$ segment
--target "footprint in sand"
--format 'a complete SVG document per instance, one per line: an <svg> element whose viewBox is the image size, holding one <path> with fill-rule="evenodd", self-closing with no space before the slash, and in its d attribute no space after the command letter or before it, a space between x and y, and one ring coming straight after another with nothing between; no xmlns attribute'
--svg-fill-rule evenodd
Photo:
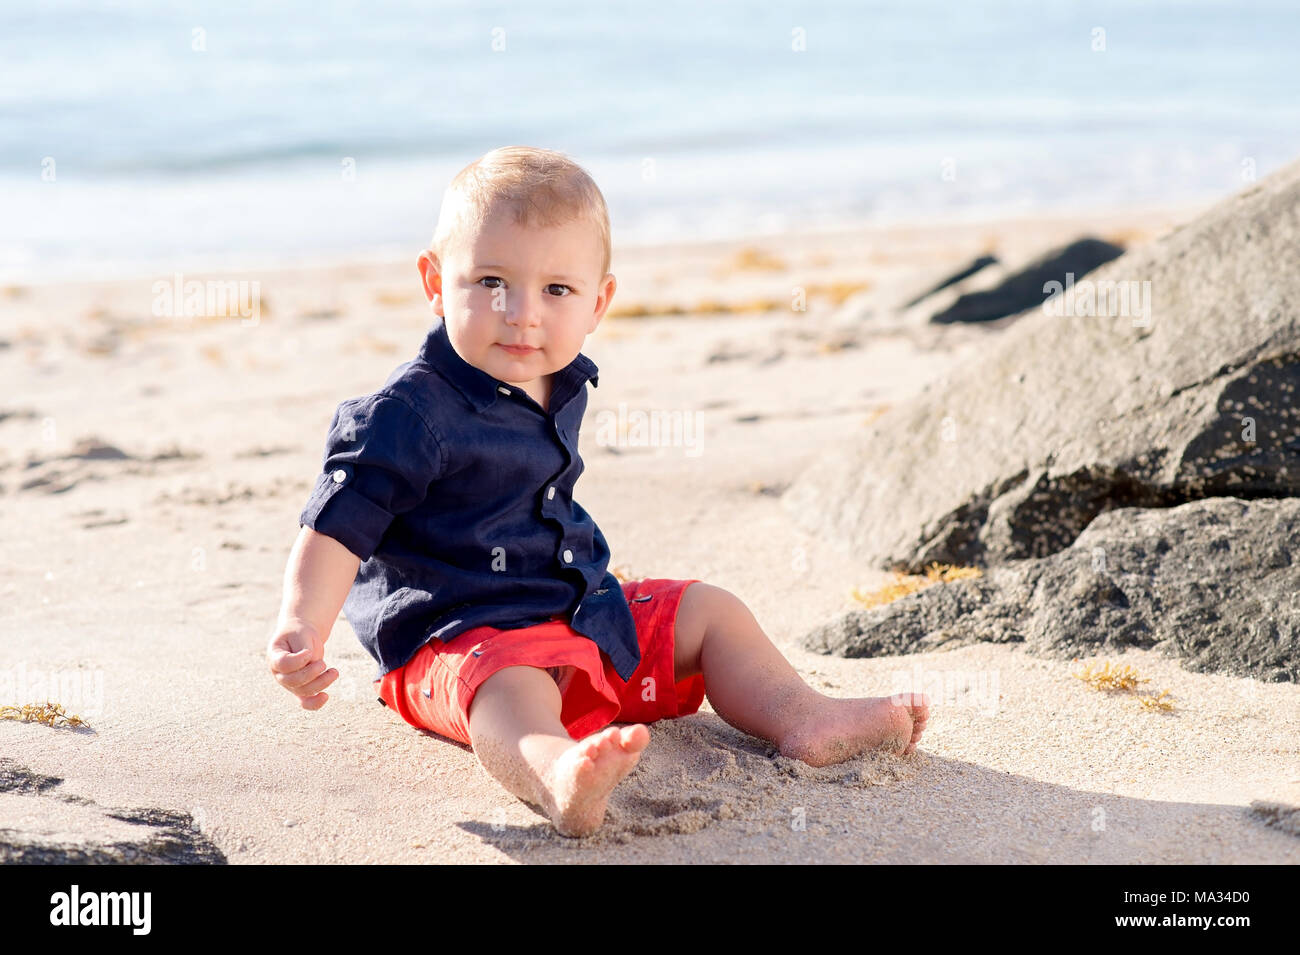
<svg viewBox="0 0 1300 955"><path fill-rule="evenodd" d="M48 494L63 493L75 487L84 480L109 480L116 474L104 470L104 464L121 463L118 473L151 475L157 471L153 464L164 461L200 459L202 455L192 452L186 452L173 444L150 456L135 456L95 436L79 438L68 453L45 458L29 457L22 466L28 475L18 486L18 491L38 491Z"/></svg>

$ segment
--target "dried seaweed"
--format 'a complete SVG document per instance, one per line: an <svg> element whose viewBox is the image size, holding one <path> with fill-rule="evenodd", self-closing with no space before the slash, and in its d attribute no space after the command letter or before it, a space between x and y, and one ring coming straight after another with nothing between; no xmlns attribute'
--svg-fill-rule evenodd
<svg viewBox="0 0 1300 955"><path fill-rule="evenodd" d="M875 591L864 593L857 588L852 589L851 597L868 608L883 605L935 584L950 582L955 580L980 577L983 573L977 568L952 565L934 562L927 567L924 575L910 575L895 573L893 582Z"/></svg>
<svg viewBox="0 0 1300 955"><path fill-rule="evenodd" d="M75 727L90 726L87 721L76 715L68 715L62 704L47 702L38 704L26 704L19 706L8 705L0 706L0 719L19 720L25 722L37 722L53 728L57 724Z"/></svg>
<svg viewBox="0 0 1300 955"><path fill-rule="evenodd" d="M1141 683L1148 683L1149 679L1140 677L1132 666L1114 667L1108 660L1098 670L1093 663L1087 664L1082 673L1072 674L1094 689L1106 691L1113 690L1133 690Z"/></svg>
<svg viewBox="0 0 1300 955"><path fill-rule="evenodd" d="M1137 691L1138 685L1151 682L1148 678L1140 677L1137 671L1131 666L1114 666L1107 660L1098 668L1095 663L1086 663L1083 672L1071 674L1086 683L1090 687L1099 691L1128 692L1135 694L1140 705L1147 711L1160 712L1171 712L1175 708L1168 690L1162 690L1157 694L1142 694Z"/></svg>

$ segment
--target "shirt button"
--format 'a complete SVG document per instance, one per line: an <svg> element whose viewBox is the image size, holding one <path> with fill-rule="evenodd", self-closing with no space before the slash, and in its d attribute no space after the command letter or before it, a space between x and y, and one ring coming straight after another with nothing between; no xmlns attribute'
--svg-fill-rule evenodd
<svg viewBox="0 0 1300 955"><path fill-rule="evenodd" d="M548 500L554 498L555 492L555 487L551 486L548 490L547 495Z"/></svg>
<svg viewBox="0 0 1300 955"><path fill-rule="evenodd" d="M332 477L334 482L340 484L346 480L347 474L343 469L334 470Z"/></svg>
<svg viewBox="0 0 1300 955"><path fill-rule="evenodd" d="M565 549L563 553L563 558L566 563L571 563L573 559L573 555L571 549Z"/></svg>
<svg viewBox="0 0 1300 955"><path fill-rule="evenodd" d="M498 391L506 395L510 395L511 393L510 389L506 388L502 386L498 386Z"/></svg>

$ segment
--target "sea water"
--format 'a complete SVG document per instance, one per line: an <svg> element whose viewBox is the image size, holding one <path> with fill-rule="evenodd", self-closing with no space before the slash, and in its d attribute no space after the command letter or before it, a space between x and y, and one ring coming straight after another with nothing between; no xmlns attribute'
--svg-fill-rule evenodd
<svg viewBox="0 0 1300 955"><path fill-rule="evenodd" d="M431 235L445 183L464 164L497 145L530 144L562 150L590 169L607 197L616 243L728 237L848 224L1215 199L1300 156L1300 9L1288 0L1161 0L930 2L670 0L633 4L560 0L545 2L142 2L0 3L0 282L417 253Z"/></svg>

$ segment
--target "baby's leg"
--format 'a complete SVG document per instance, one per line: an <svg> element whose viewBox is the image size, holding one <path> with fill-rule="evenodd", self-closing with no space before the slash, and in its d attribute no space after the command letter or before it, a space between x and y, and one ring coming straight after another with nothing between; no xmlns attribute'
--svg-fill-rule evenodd
<svg viewBox="0 0 1300 955"><path fill-rule="evenodd" d="M543 810L563 836L584 836L596 831L603 821L608 797L619 781L632 771L649 741L649 730L642 724L606 728L575 742L560 721L561 697L555 681L544 669L512 665L494 673L477 688L468 713L472 749L485 769L511 793Z"/></svg>
<svg viewBox="0 0 1300 955"><path fill-rule="evenodd" d="M775 743L781 753L817 767L841 762L869 749L881 748L912 754L928 722L928 700L922 693L870 698L830 698L807 686L764 632L744 603L728 591L697 581L685 589L676 617L675 676L679 681L702 671L709 703L727 723L749 734Z"/></svg>

